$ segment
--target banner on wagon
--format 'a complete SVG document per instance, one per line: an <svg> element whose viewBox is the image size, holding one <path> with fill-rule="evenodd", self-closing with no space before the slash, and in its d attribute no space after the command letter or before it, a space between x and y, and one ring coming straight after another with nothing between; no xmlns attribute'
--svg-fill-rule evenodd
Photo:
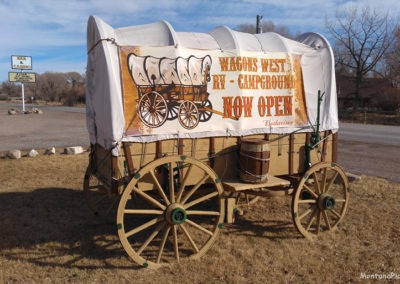
<svg viewBox="0 0 400 284"><path fill-rule="evenodd" d="M307 125L307 116L301 66L301 55L282 52L267 53L261 52L244 52L240 50L220 51L185 49L173 46L169 47L120 47L119 50L126 136L156 135L164 139L171 137L196 137L228 135L243 135L276 132L276 128L295 128Z"/></svg>

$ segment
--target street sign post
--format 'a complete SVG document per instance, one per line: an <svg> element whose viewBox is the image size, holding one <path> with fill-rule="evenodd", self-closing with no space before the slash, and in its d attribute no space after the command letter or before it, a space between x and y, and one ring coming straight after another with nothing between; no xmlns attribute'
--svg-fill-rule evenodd
<svg viewBox="0 0 400 284"><path fill-rule="evenodd" d="M24 113L25 111L24 87L24 83L35 83L36 81L36 77L35 73L27 72L21 72L24 70L32 70L32 57L30 56L12 55L11 58L11 65L12 69L18 69L22 71L20 72L9 72L9 81L12 82L21 82L22 107L23 111Z"/></svg>

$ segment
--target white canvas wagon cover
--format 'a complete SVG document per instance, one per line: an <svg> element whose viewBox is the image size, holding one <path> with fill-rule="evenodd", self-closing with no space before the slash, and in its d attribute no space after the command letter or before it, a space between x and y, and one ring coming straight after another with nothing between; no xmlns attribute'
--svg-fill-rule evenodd
<svg viewBox="0 0 400 284"><path fill-rule="evenodd" d="M87 124L91 143L100 145L110 150L123 141L147 142L173 138L188 138L222 136L238 136L263 133L290 133L296 131L313 131L317 123L318 111L318 94L324 94L320 106L320 130L338 130L337 101L333 54L327 39L316 33L305 33L295 40L285 38L275 33L251 34L234 31L224 26L218 27L208 33L176 32L168 22L162 21L151 24L114 29L96 16L91 16L88 21L87 36L88 59L87 64L87 92L86 96L87 114Z"/></svg>

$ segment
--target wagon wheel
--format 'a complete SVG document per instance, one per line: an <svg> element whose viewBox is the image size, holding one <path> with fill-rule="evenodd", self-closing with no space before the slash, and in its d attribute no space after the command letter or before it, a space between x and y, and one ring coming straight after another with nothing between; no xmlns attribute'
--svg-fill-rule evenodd
<svg viewBox="0 0 400 284"><path fill-rule="evenodd" d="M311 167L304 175L300 181L292 200L292 216L294 224L300 233L305 237L312 240L320 233L330 232L334 230L342 220L346 212L349 200L349 192L348 181L343 169L334 163L322 162Z"/></svg>
<svg viewBox="0 0 400 284"><path fill-rule="evenodd" d="M116 217L115 216L116 210L118 203L120 195L116 192L112 192L109 186L104 183L97 178L94 173L94 169L90 164L86 171L84 179L84 187L83 185L84 192L84 196L88 205L89 209L97 216L104 218L112 216Z"/></svg>
<svg viewBox="0 0 400 284"><path fill-rule="evenodd" d="M178 112L178 119L183 128L189 129L193 129L198 125L199 121L199 112L197 107L194 102L189 101L185 101L180 104Z"/></svg>
<svg viewBox="0 0 400 284"><path fill-rule="evenodd" d="M206 108L212 109L212 104L210 100L204 100L206 101L202 101L199 110L200 111L199 120L201 122L205 122L211 119L213 113L203 108Z"/></svg>
<svg viewBox="0 0 400 284"><path fill-rule="evenodd" d="M163 96L158 93L154 91L143 95L140 99L138 103L138 110L139 116L142 121L145 125L149 127L154 128L158 127L164 124L168 116L168 108L167 103Z"/></svg>
<svg viewBox="0 0 400 284"><path fill-rule="evenodd" d="M256 203L260 198L260 196L257 196L246 193L239 192L236 198L236 205L239 207L246 205L248 206Z"/></svg>
<svg viewBox="0 0 400 284"><path fill-rule="evenodd" d="M123 247L131 258L140 265L156 267L164 263L178 262L183 257L198 258L205 254L215 241L223 222L225 213L222 199L221 197L223 190L220 180L212 169L200 161L184 156L169 156L154 161L148 164L137 173L128 185L123 194L118 208L117 219L118 234Z"/></svg>
<svg viewBox="0 0 400 284"><path fill-rule="evenodd" d="M179 104L175 101L170 101L168 104L168 113L167 120L173 120L177 118L178 116Z"/></svg>

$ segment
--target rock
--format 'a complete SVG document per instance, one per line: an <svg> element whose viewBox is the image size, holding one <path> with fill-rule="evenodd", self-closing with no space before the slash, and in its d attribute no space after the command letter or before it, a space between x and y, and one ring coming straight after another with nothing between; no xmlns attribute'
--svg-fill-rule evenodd
<svg viewBox="0 0 400 284"><path fill-rule="evenodd" d="M32 113L39 114L43 114L43 111L40 109L36 108L32 108Z"/></svg>
<svg viewBox="0 0 400 284"><path fill-rule="evenodd" d="M69 155L73 155L80 154L84 152L83 147L79 146L76 146L72 147L68 147L64 149L64 153Z"/></svg>
<svg viewBox="0 0 400 284"><path fill-rule="evenodd" d="M35 157L39 155L39 154L35 149L31 149L28 153L27 156L30 157Z"/></svg>
<svg viewBox="0 0 400 284"><path fill-rule="evenodd" d="M12 159L20 159L21 157L21 151L19 150L13 150L9 151L7 156Z"/></svg>
<svg viewBox="0 0 400 284"><path fill-rule="evenodd" d="M51 147L51 148L46 149L45 154L48 155L52 155L56 154L56 150L55 147Z"/></svg>
<svg viewBox="0 0 400 284"><path fill-rule="evenodd" d="M12 108L8 110L8 114L11 115L16 115L18 113L16 109Z"/></svg>

